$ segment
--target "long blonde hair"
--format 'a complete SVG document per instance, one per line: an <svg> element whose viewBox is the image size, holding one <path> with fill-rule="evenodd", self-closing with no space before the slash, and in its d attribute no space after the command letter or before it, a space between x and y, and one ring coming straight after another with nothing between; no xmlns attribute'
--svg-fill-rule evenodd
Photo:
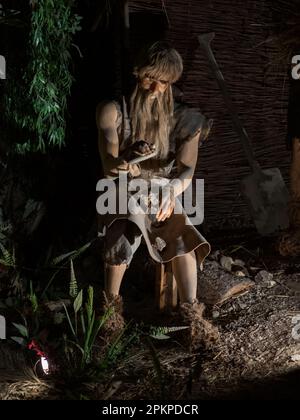
<svg viewBox="0 0 300 420"><path fill-rule="evenodd" d="M138 83L131 97L131 105L130 113L132 129L132 142L139 140L152 141L156 146L158 157L163 159L167 157L169 150L169 138L173 114L174 105L171 84L178 80L182 73L183 66L181 57L177 51L166 44L161 42L157 42L139 57L137 64L134 69L134 73L140 82L145 76L158 80L164 80L168 81L168 85L164 94L159 94L156 100L152 102L149 99L149 92L140 87Z"/></svg>

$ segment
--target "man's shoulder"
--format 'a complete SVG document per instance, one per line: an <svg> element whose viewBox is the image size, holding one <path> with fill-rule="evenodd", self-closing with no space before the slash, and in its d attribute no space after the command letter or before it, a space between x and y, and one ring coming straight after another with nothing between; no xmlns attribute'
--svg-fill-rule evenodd
<svg viewBox="0 0 300 420"><path fill-rule="evenodd" d="M96 108L96 119L98 127L106 126L108 125L117 123L118 119L119 116L121 111L118 102L114 100L104 100L100 102L99 102Z"/></svg>
<svg viewBox="0 0 300 420"><path fill-rule="evenodd" d="M97 115L106 114L104 113L112 114L112 113L116 114L119 110L119 105L117 101L110 99L112 100L103 100L99 102L96 108L96 111Z"/></svg>
<svg viewBox="0 0 300 420"><path fill-rule="evenodd" d="M201 132L201 140L205 140L208 135L212 125L212 120L206 118L202 113L199 108L191 106L186 103L182 102L174 102L174 114L173 135L178 139L187 140L195 135L199 132Z"/></svg>

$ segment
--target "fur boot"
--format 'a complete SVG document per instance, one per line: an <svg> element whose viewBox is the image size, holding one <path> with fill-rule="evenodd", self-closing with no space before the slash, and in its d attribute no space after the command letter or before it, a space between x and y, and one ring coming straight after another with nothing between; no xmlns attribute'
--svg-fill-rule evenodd
<svg viewBox="0 0 300 420"><path fill-rule="evenodd" d="M102 314L106 313L108 311L112 311L102 328L103 331L105 331L106 335L114 335L120 332L124 329L125 323L123 316L123 301L120 295L117 296L109 295L103 292L103 297Z"/></svg>
<svg viewBox="0 0 300 420"><path fill-rule="evenodd" d="M180 313L183 323L190 326L188 339L191 350L199 348L209 349L217 342L219 338L219 334L218 329L214 326L207 320L203 318L203 313L205 309L205 305L196 300L192 303L184 303L180 305Z"/></svg>

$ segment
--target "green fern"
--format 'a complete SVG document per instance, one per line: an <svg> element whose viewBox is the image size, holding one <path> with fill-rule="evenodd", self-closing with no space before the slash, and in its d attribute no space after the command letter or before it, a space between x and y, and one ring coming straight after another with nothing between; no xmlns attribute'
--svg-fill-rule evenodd
<svg viewBox="0 0 300 420"><path fill-rule="evenodd" d="M6 249L4 245L0 242L0 249L2 253L2 258L0 258L0 264L1 264L7 267L11 267L15 268L16 267L15 252L13 248L12 254L8 249Z"/></svg>
<svg viewBox="0 0 300 420"><path fill-rule="evenodd" d="M57 257L52 260L51 265L57 265L65 260L69 261L70 260L72 259L73 260L75 259L88 249L92 243L92 241L90 241L79 248L77 249L61 255Z"/></svg>
<svg viewBox="0 0 300 420"><path fill-rule="evenodd" d="M11 223L7 222L8 223L4 223L0 224L0 233L5 232L6 232L12 229L12 227Z"/></svg>
<svg viewBox="0 0 300 420"><path fill-rule="evenodd" d="M61 270L63 268L65 268L69 261L76 259L79 256L89 248L93 241L97 240L95 239L94 239L77 249L64 254L62 254L52 260L50 264L52 266L58 266L58 264L62 263L62 266L57 269L51 277L44 289L42 293L42 297L44 297L47 291L51 285L57 275Z"/></svg>
<svg viewBox="0 0 300 420"><path fill-rule="evenodd" d="M178 326L168 327L158 326L156 327L151 327L149 333L149 334L152 338L159 339L168 339L170 338L167 334L178 331L179 331L190 328L187 326Z"/></svg>
<svg viewBox="0 0 300 420"><path fill-rule="evenodd" d="M137 341L137 340L142 333L136 330L129 332L130 326L129 322L124 329L120 333L111 344L108 349L103 359L100 364L100 369L104 370L110 367L110 368L116 365L120 364L121 359L125 357L127 350L132 343ZM108 313L107 318L111 315Z"/></svg>

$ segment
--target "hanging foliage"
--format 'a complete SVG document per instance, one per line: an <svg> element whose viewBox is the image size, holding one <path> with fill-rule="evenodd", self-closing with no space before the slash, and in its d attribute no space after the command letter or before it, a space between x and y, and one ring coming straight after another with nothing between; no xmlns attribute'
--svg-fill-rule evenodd
<svg viewBox="0 0 300 420"><path fill-rule="evenodd" d="M74 6L75 0L43 0L35 1L30 2L32 8L31 21L28 44L28 62L22 77L19 75L8 83L5 101L6 116L10 124L14 125L17 130L18 136L13 139L13 149L19 153L39 151L44 152L49 148L56 147L61 148L65 143L67 98L70 92L73 79L70 71L72 39L75 33L80 30L80 17L74 13Z"/></svg>

